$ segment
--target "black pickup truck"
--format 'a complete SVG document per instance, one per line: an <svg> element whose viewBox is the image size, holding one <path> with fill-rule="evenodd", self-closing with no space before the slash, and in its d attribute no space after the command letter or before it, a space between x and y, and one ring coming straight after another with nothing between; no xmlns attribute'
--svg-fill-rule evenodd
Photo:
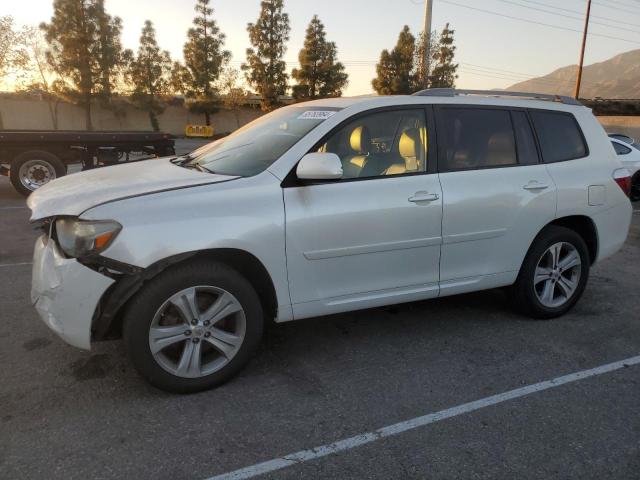
<svg viewBox="0 0 640 480"><path fill-rule="evenodd" d="M109 132L63 131L38 131L0 130L0 174L8 176L16 190L25 196L55 178L66 175L68 164L81 163L83 170L132 161L131 155L139 159L139 155L158 156L167 156L175 154L173 137L167 133L147 132Z"/></svg>

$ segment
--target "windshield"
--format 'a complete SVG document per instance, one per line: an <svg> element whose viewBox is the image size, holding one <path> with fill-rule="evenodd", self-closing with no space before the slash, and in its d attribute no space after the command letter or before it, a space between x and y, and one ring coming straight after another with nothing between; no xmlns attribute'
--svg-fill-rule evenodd
<svg viewBox="0 0 640 480"><path fill-rule="evenodd" d="M310 131L340 109L339 108L292 106L276 110L246 125L228 136L199 148L188 155L189 161L184 165L202 169L213 173L234 176L253 176L263 171L267 168Z"/></svg>

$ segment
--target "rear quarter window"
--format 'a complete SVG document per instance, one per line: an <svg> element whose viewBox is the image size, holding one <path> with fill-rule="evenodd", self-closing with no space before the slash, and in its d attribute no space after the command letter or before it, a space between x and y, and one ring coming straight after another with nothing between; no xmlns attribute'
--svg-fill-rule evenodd
<svg viewBox="0 0 640 480"><path fill-rule="evenodd" d="M588 151L584 138L577 121L571 113L544 111L532 111L530 112L539 141L544 162L547 163L571 160L581 158L587 156Z"/></svg>
<svg viewBox="0 0 640 480"><path fill-rule="evenodd" d="M615 150L617 155L626 155L632 152L631 148L622 145L616 142L611 142Z"/></svg>

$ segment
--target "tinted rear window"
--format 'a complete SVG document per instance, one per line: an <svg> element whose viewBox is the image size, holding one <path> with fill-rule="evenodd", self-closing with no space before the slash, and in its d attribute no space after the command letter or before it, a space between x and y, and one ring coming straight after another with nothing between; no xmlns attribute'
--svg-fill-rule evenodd
<svg viewBox="0 0 640 480"><path fill-rule="evenodd" d="M443 128L446 140L446 170L459 170L496 167L512 165L517 163L515 139L509 110L450 108L444 108L442 112Z"/></svg>
<svg viewBox="0 0 640 480"><path fill-rule="evenodd" d="M543 160L548 163L575 159L583 157L587 155L587 148L577 122L571 114L556 112L532 111L531 116L539 139Z"/></svg>

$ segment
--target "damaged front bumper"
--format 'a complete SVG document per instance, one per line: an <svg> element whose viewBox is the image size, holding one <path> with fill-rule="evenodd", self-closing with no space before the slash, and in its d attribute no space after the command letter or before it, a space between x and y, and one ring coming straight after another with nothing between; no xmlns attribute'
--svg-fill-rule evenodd
<svg viewBox="0 0 640 480"><path fill-rule="evenodd" d="M65 258L60 252L54 241L49 239L45 234L37 239L34 251L32 281L31 300L43 321L67 343L86 350L90 349L92 321L97 306L106 290L113 284L114 280L83 265L75 259Z"/></svg>

